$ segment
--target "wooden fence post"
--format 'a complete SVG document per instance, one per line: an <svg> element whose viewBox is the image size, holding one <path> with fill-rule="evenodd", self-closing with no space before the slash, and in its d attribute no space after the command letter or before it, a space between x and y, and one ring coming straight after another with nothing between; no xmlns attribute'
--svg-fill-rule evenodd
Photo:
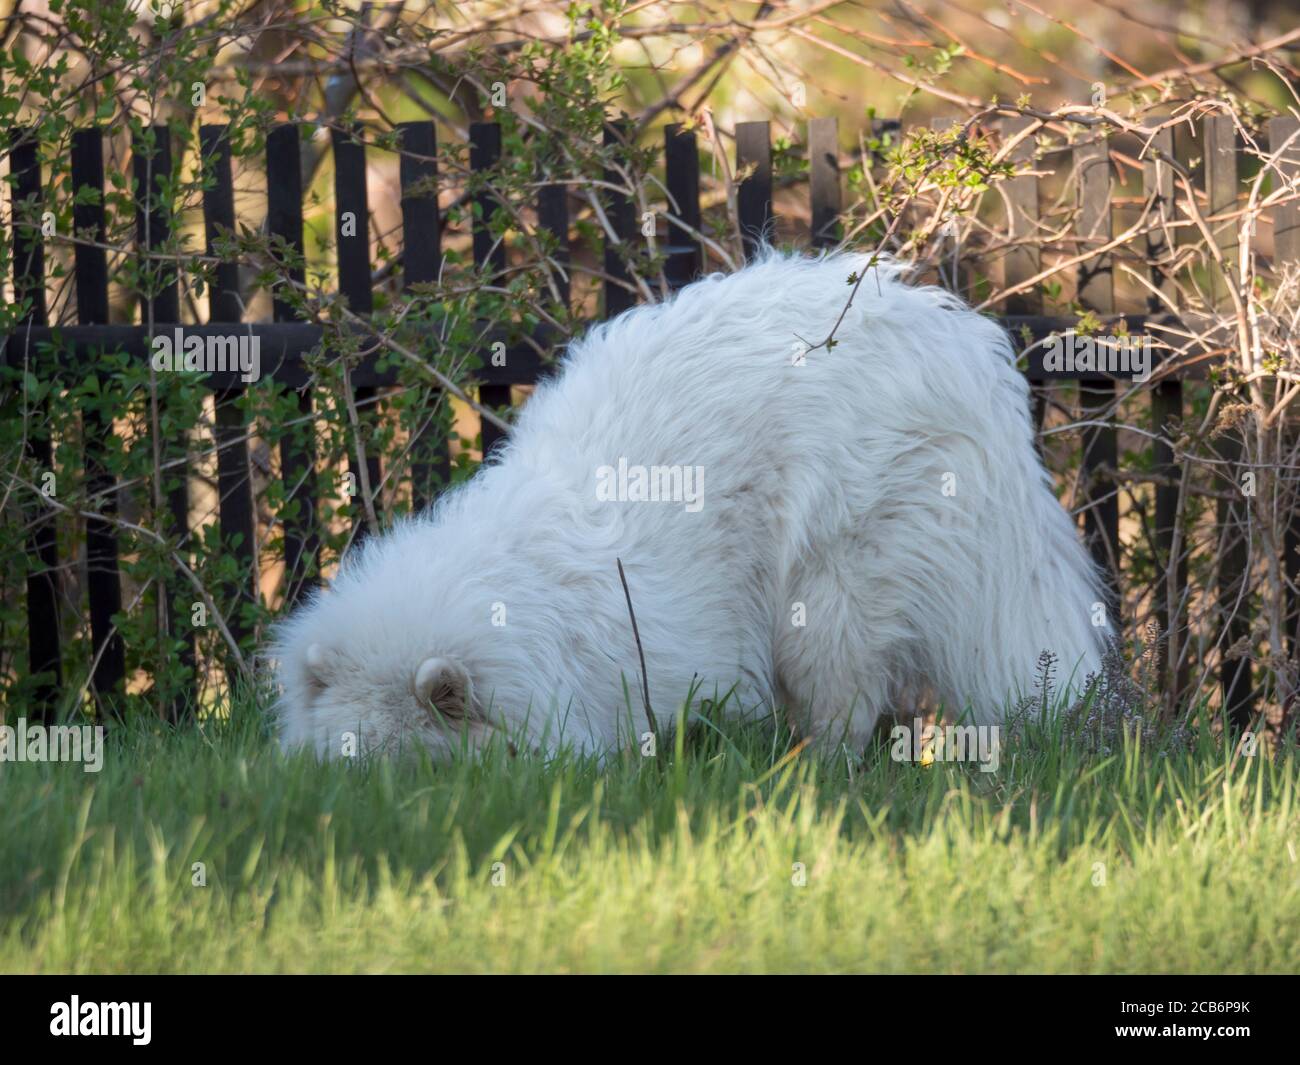
<svg viewBox="0 0 1300 1065"><path fill-rule="evenodd" d="M250 426L241 408L245 390L237 385L214 390L215 440L217 449L219 516L223 549L239 560L242 579L229 582L224 595L229 604L228 627L235 642L242 645L249 632L242 619L244 603L258 603L261 594L255 583L257 568L255 564L256 540L248 440ZM235 234L234 191L230 145L225 125L201 125L200 144L203 166L211 168L213 182L203 195L206 254L215 258L217 241ZM234 324L242 321L243 309L238 263L224 260L216 266L214 286L210 292L209 322ZM238 674L232 661L228 670L232 683Z"/></svg>
<svg viewBox="0 0 1300 1065"><path fill-rule="evenodd" d="M950 218L939 231L939 254L937 264L938 284L967 299L973 283L974 274L963 261L960 236L955 229L955 222ZM945 133L962 124L960 120L950 116L936 116L931 119L930 127L933 132Z"/></svg>
<svg viewBox="0 0 1300 1065"><path fill-rule="evenodd" d="M604 243L604 270L606 278L603 288L604 295L603 318L609 320L636 304L636 296L631 287L633 279L626 258L632 236L636 231L633 201L626 193L606 190L602 197L607 217L616 239L612 240L606 235ZM610 150L626 142L631 133L630 123L623 119L606 122L603 134L603 145ZM604 182L620 186L626 179L617 169L607 167L603 174Z"/></svg>
<svg viewBox="0 0 1300 1065"><path fill-rule="evenodd" d="M503 274L507 267L507 250L503 241L496 241L490 229L490 223L498 205L491 191L484 190L475 195L472 233L474 260L480 271L489 276ZM501 129L498 123L473 123L470 127L470 167L475 174L484 174L494 169L500 159L502 146ZM479 402L490 410L503 411L510 407L511 393L509 384L483 383L479 387ZM485 462L506 436L493 424L484 420L481 425L482 453Z"/></svg>
<svg viewBox="0 0 1300 1065"><path fill-rule="evenodd" d="M1300 204L1293 200L1273 208L1274 274L1279 277L1286 269L1300 269ZM1267 126L1269 154L1280 153L1273 183L1275 189L1280 180L1297 181L1300 177L1300 120L1289 116L1270 119ZM1291 587L1300 586L1300 521L1293 509L1284 540L1284 570ZM1291 602L1292 617L1289 629L1290 654L1294 657L1300 654L1300 605Z"/></svg>
<svg viewBox="0 0 1300 1065"><path fill-rule="evenodd" d="M842 194L839 167L838 124L836 118L816 118L808 121L808 138L811 242L814 248L827 248L837 246L840 238L840 216L842 209Z"/></svg>
<svg viewBox="0 0 1300 1065"><path fill-rule="evenodd" d="M1003 185L1007 213L1008 239L1013 243L1002 260L1002 282L1005 289L1034 278L1041 270L1041 248L1038 242L1040 211L1037 175L1030 174L1009 178ZM1042 296L1040 287L1035 286L1008 296L1004 302L1004 312L1009 315L1037 315L1042 313ZM1041 450L1041 435L1053 386L1049 380L1042 380L1034 390L1032 415ZM1010 153L1008 161L1018 166L1034 163L1036 156L1036 137L1026 136ZM1035 124L1034 118L1016 115L1002 119L1003 137L1008 140ZM1021 343L1021 337L1015 337L1015 343Z"/></svg>
<svg viewBox="0 0 1300 1065"><path fill-rule="evenodd" d="M169 131L166 126L153 126L149 134L133 137L132 147L136 205L137 247L143 252L164 247L170 238L173 206L168 199L170 181L174 170ZM141 293L141 316L146 329L180 325L179 286L172 266L146 259L144 274L149 291ZM190 585L178 574L157 592L164 601L163 617L165 633L179 635L182 641L181 665L191 679L195 676L196 654L195 634L188 612L178 616L173 599L182 589L190 590ZM183 457L175 474L159 476L176 479L167 494L170 523L169 532L182 559L189 557L189 457ZM193 714L193 701L180 696L172 700L167 711L173 723ZM165 442L159 441L159 454L165 454Z"/></svg>
<svg viewBox="0 0 1300 1065"><path fill-rule="evenodd" d="M693 281L701 271L702 254L699 240L690 230L700 233L701 221L699 198L699 159L695 132L677 124L669 124L664 131L665 182L667 187L669 212L691 229L683 228L670 218L664 272L670 288L676 290Z"/></svg>
<svg viewBox="0 0 1300 1065"><path fill-rule="evenodd" d="M1117 429L1110 425L1085 429L1082 474L1085 487L1084 533L1095 561L1103 568L1114 600L1113 618L1118 626L1123 606L1119 575L1118 506L1117 483L1112 475L1118 464ZM1078 188L1079 219L1078 233L1081 240L1095 245L1111 240L1111 184L1108 141L1101 139L1080 144L1074 151ZM1113 278L1110 254L1093 257L1079 267L1078 300L1086 308L1104 316L1114 313ZM1080 379L1079 386L1081 414L1085 421L1109 420L1116 397L1116 386L1110 379Z"/></svg>
<svg viewBox="0 0 1300 1065"><path fill-rule="evenodd" d="M735 164L737 176L752 166L751 174L741 182L737 191L737 211L745 258L752 261L763 241L771 239L773 226L772 199L772 157L768 121L737 123L735 130L736 153Z"/></svg>
<svg viewBox="0 0 1300 1065"><path fill-rule="evenodd" d="M1223 458L1229 463L1228 490L1239 494L1236 499L1220 498L1216 504L1218 525L1227 546L1219 558L1218 604L1224 628L1219 639L1223 652L1248 640L1250 632L1250 590L1248 584L1250 553L1246 507L1241 492L1238 464L1242 457L1241 439L1231 432L1221 437ZM1230 115L1208 115L1203 121L1204 176L1208 218L1232 211L1237 201L1237 181L1236 130ZM1225 723L1242 732L1249 727L1255 710L1250 649L1241 657L1221 661L1221 682ZM1236 219L1209 225L1229 270L1237 255ZM1209 288L1213 302L1219 309L1229 305L1227 284L1212 265Z"/></svg>
<svg viewBox="0 0 1300 1065"><path fill-rule="evenodd" d="M111 520L118 513L116 480L106 468L103 445L111 431L111 423L97 407L82 411L86 486L93 505L107 520L86 519L87 592L92 642L92 687L102 717L116 712L125 670L124 644L112 620L122 607L117 528ZM73 220L74 234L86 238L74 247L74 270L77 317L79 325L108 324L109 314L108 276L105 237L103 134L99 127L73 132L71 147L71 176L74 193ZM95 198L85 195L82 190L93 190Z"/></svg>
<svg viewBox="0 0 1300 1065"><path fill-rule="evenodd" d="M413 121L399 124L400 147L399 178L403 224L403 288L409 290L412 285L438 282L442 266L441 230L438 206L436 152L436 127L432 121ZM437 408L416 432L412 441L412 493L414 509L424 509L450 482L449 424L450 400L441 388L430 389L430 406Z"/></svg>
<svg viewBox="0 0 1300 1065"><path fill-rule="evenodd" d="M557 268L553 274L560 301L567 311L569 307L571 292L570 272L568 187L561 183L543 184L538 191L537 213L539 226L553 237L555 242L554 262Z"/></svg>
<svg viewBox="0 0 1300 1065"><path fill-rule="evenodd" d="M316 505L318 494L314 440L314 409L310 381L304 382L298 392L298 413L302 430L284 434L279 445L281 470L287 509L284 519L285 560L285 600L290 606L298 600L303 591L319 585L318 551L319 545ZM294 124L280 124L269 131L266 144L267 232L283 241L288 251L300 259L304 250L303 237L301 147L298 127ZM278 294L273 297L273 320L279 324L297 320L291 302ZM306 272L297 262L288 269L290 283L302 284Z"/></svg>
<svg viewBox="0 0 1300 1065"><path fill-rule="evenodd" d="M1179 668L1184 620L1181 598L1187 585L1187 561L1185 541L1178 560L1172 560L1175 531L1181 519L1179 505L1182 470L1166 438L1167 427L1180 423L1183 412L1183 383L1178 377L1168 376L1155 381L1150 396L1154 431L1161 436L1153 444L1155 472L1165 479L1155 487L1154 556L1158 571L1155 599L1157 620L1164 640L1164 658L1161 669L1161 682L1169 696L1169 708L1186 685L1186 668ZM1170 309L1161 295L1172 300L1175 291L1174 280L1167 267L1173 253L1166 224L1175 218L1174 171L1169 161L1174 159L1174 137L1172 127L1153 132L1143 163L1143 187L1153 218L1161 224L1145 237L1145 256L1150 282L1156 291L1149 296L1146 309L1152 314L1162 314Z"/></svg>
<svg viewBox="0 0 1300 1065"><path fill-rule="evenodd" d="M34 691L33 718L52 721L56 713L62 678L60 639L57 542L53 513L37 500L38 513L28 538L29 552L36 565L26 578L29 670L32 676L45 675ZM30 326L47 325L43 238L40 224L43 190L36 130L15 129L10 132L9 149L11 174L16 178L13 190L12 230L14 295L18 302L31 301L21 323ZM48 420L48 405L43 402L30 411L35 421L28 434L27 451L38 471L53 473L53 453ZM34 220L21 224L19 220L20 213L29 213Z"/></svg>
<svg viewBox="0 0 1300 1065"><path fill-rule="evenodd" d="M337 245L339 290L351 311L360 317L368 317L374 309L369 248L369 219L365 151L358 128L331 130L335 170L335 232ZM382 513L382 491L383 473L381 456L374 447L372 438L379 422L378 389L370 386L357 386L352 390L358 413L360 437L365 450L364 481L353 448L349 448L348 461L359 493L363 496L361 508L354 515L354 547L367 535L380 530L371 526L370 511L378 521Z"/></svg>

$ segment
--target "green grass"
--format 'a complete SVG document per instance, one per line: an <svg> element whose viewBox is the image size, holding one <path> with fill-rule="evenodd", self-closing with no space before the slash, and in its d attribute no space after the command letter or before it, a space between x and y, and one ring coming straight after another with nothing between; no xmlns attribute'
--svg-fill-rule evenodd
<svg viewBox="0 0 1300 1065"><path fill-rule="evenodd" d="M419 758L327 765L279 753L248 709L235 718L169 736L137 725L113 737L99 775L69 764L0 764L0 969L7 972L476 971L1294 972L1300 969L1300 828L1296 755L1233 759L1204 734L1193 752L1165 756L1124 742L1109 757L1088 756L1051 729L1005 751L998 773L954 764L899 764L878 747L860 767L789 754L788 739L760 725L699 730L658 760L629 754L601 767L582 759L487 758L438 768ZM194 862L206 863L206 887L192 884ZM795 862L807 870L803 887L792 882Z"/></svg>

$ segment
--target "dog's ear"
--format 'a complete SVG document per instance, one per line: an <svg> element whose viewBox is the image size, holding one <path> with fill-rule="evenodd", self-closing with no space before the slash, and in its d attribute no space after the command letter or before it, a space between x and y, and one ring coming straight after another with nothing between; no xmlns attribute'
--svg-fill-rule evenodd
<svg viewBox="0 0 1300 1065"><path fill-rule="evenodd" d="M437 719L461 720L471 716L473 707L473 694L469 673L460 663L447 658L431 657L420 664L414 676L414 691L418 702Z"/></svg>
<svg viewBox="0 0 1300 1065"><path fill-rule="evenodd" d="M318 694L327 687L336 664L334 655L318 643L312 643L306 650L304 658L304 666L307 685L313 693Z"/></svg>

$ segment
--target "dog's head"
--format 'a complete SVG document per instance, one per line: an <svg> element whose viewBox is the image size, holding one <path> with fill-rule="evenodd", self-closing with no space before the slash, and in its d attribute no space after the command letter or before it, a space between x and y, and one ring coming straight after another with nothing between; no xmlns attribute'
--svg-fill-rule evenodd
<svg viewBox="0 0 1300 1065"><path fill-rule="evenodd" d="M455 657L435 654L395 656L391 653L376 653L371 641L325 640L284 644L279 669L282 692L278 710L282 742L287 748L310 747L321 757L334 758L373 753L395 754L420 744L438 758L460 750L477 750L503 731L490 719L488 707L479 700L468 667Z"/></svg>
<svg viewBox="0 0 1300 1065"><path fill-rule="evenodd" d="M435 565L439 547L428 542L429 529L413 523L372 541L345 562L332 586L315 594L278 627L271 652L279 694L276 711L282 745L287 749L307 747L325 759L426 748L437 758L462 750L479 750L494 739L506 746L520 730L523 714L511 715L506 708L528 703L528 692L515 690L516 678L530 676L530 670L520 661L516 633L491 624L490 596L471 579L462 579L450 567Z"/></svg>

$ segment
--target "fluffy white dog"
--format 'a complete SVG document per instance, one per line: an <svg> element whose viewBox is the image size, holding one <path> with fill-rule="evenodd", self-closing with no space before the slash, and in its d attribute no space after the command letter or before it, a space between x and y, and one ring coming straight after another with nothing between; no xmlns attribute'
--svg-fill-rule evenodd
<svg viewBox="0 0 1300 1065"><path fill-rule="evenodd" d="M751 712L781 708L798 731L822 743L865 746L882 712L911 711L920 691L979 725L995 722L1031 683L1039 653L1051 649L1076 680L1097 667L1108 631L1100 581L1034 449L1026 384L1002 329L941 289L904 284L902 266L849 254L810 259L769 252L739 273L702 279L665 304L634 308L571 346L560 374L531 397L501 458L431 509L347 557L335 582L283 623L277 637L283 742L329 755L423 743L437 755L502 736L518 747L606 752L646 731L638 658L616 560L624 564L644 652L652 712L666 726L692 690L709 697L736 689L728 704ZM805 353L799 337L817 344L845 310L851 274L868 272L830 347Z"/></svg>

